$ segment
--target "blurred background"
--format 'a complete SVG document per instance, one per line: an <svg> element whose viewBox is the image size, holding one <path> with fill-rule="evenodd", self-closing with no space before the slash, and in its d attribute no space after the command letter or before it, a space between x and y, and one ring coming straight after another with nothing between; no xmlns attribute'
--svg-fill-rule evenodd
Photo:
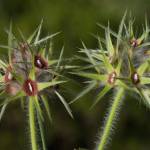
<svg viewBox="0 0 150 150"><path fill-rule="evenodd" d="M44 0L0 0L0 44L6 44L7 40L7 35L5 31L9 26L11 19L13 22L14 30L21 29L25 36L29 36L38 25L43 17L44 20L43 35L60 31L62 33L54 39L54 53L58 55L62 46L65 45L65 57L70 57L77 53L79 47L82 47L81 41L82 39L89 48L97 48L98 46L96 39L90 35L92 33L101 35L104 32L95 24L99 22L106 25L107 25L108 19L113 30L117 31L118 26L123 15L126 9L131 10L136 19L137 26L144 24L144 18L146 13L150 21L150 0L123 0L125 1L117 0ZM81 147L91 150L93 149L98 138L99 132L103 124L103 118L104 118L110 103L111 93L107 96L91 111L89 109L94 99L95 92L93 91L79 100L71 106L74 116L74 120L69 117L61 103L56 99L50 100L53 119L53 124L49 125L47 122L45 126L48 150L72 150ZM129 96L127 96L122 107L112 140L107 149L110 150L150 150L150 111L136 100ZM30 148L28 125L27 118L28 120L27 110L23 112L20 107L20 103L15 103L9 106L1 123L0 124L0 150L29 150ZM64 94L68 101L72 100L77 93L82 89L83 85L78 79L79 83L67 86L74 88L72 91L65 91ZM4 50L0 50L1 54Z"/></svg>

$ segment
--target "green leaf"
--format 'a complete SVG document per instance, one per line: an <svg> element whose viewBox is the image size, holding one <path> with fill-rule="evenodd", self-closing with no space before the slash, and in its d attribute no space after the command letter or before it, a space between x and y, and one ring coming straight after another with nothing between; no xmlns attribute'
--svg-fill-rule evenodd
<svg viewBox="0 0 150 150"><path fill-rule="evenodd" d="M118 51L121 39L123 29L125 20L127 13L127 12L126 10L120 24L118 33L117 38L117 46L116 47L117 53L118 55Z"/></svg>
<svg viewBox="0 0 150 150"><path fill-rule="evenodd" d="M118 78L115 84L119 86L124 88L125 89L131 90L131 88L119 79Z"/></svg>
<svg viewBox="0 0 150 150"><path fill-rule="evenodd" d="M5 70L8 66L4 61L0 60L0 67Z"/></svg>
<svg viewBox="0 0 150 150"><path fill-rule="evenodd" d="M25 37L22 31L20 31L22 30L18 28L18 32L19 32L21 37L23 41L23 42L27 42Z"/></svg>
<svg viewBox="0 0 150 150"><path fill-rule="evenodd" d="M61 102L62 102L68 113L71 117L72 119L73 117L72 112L69 106L63 97L56 91L55 92L56 94Z"/></svg>
<svg viewBox="0 0 150 150"><path fill-rule="evenodd" d="M145 38L145 34L147 33L143 33L137 40L137 43L140 45Z"/></svg>
<svg viewBox="0 0 150 150"><path fill-rule="evenodd" d="M124 30L127 37L129 38L130 37L128 29L126 24L124 22L124 29L126 30Z"/></svg>
<svg viewBox="0 0 150 150"><path fill-rule="evenodd" d="M141 44L138 46L138 48L142 48L146 47L150 45L150 42L145 42ZM147 50L148 52L149 52L149 50ZM146 54L147 54L147 53L146 52ZM148 54L149 54L149 53L148 53Z"/></svg>
<svg viewBox="0 0 150 150"><path fill-rule="evenodd" d="M2 107L0 113L0 121L1 121L5 111L8 104L6 102Z"/></svg>
<svg viewBox="0 0 150 150"><path fill-rule="evenodd" d="M32 67L29 74L29 78L32 80L35 80L35 67Z"/></svg>
<svg viewBox="0 0 150 150"><path fill-rule="evenodd" d="M103 97L104 97L108 91L111 91L109 90L113 87L109 85L106 85L102 90L102 92L101 90L97 96L96 95L96 100L95 101L91 107L91 110L102 98Z"/></svg>
<svg viewBox="0 0 150 150"><path fill-rule="evenodd" d="M60 65L61 60L62 62L62 58L64 51L64 47L63 47L60 54L57 64L56 69L57 71Z"/></svg>
<svg viewBox="0 0 150 150"><path fill-rule="evenodd" d="M59 61L57 60L48 60L48 66L55 64Z"/></svg>
<svg viewBox="0 0 150 150"><path fill-rule="evenodd" d="M98 38L99 49L103 50L102 41L101 43L101 39L98 35L97 40Z"/></svg>
<svg viewBox="0 0 150 150"><path fill-rule="evenodd" d="M8 36L8 47L12 47L13 47L12 43L13 39L12 30L12 21L10 24ZM11 50L13 49L9 48L8 48L8 52L9 62L11 65Z"/></svg>
<svg viewBox="0 0 150 150"><path fill-rule="evenodd" d="M96 86L97 82L93 81L95 82L92 82L82 91L70 102L68 103L71 104L75 102L80 98L82 97L90 91Z"/></svg>
<svg viewBox="0 0 150 150"><path fill-rule="evenodd" d="M46 88L59 84L66 82L67 81L57 81L53 80L50 82L45 82L37 83L38 87L39 92L40 91L45 89Z"/></svg>
<svg viewBox="0 0 150 150"><path fill-rule="evenodd" d="M147 16L145 16L145 39L143 40L147 40L148 36L150 31L149 26L147 19Z"/></svg>
<svg viewBox="0 0 150 150"><path fill-rule="evenodd" d="M47 40L46 47L46 51L48 52L48 56L47 54L46 57L48 59L53 59L51 58L53 54L53 43L51 38L48 42Z"/></svg>
<svg viewBox="0 0 150 150"><path fill-rule="evenodd" d="M39 41L40 33L41 35L41 30L43 22L43 19L42 19L40 24L38 28L37 36L36 36L34 44L38 42Z"/></svg>
<svg viewBox="0 0 150 150"><path fill-rule="evenodd" d="M67 65L63 65L65 66L59 66L59 69L73 69L80 68L80 66Z"/></svg>
<svg viewBox="0 0 150 150"><path fill-rule="evenodd" d="M131 75L133 72L136 72L133 64L131 60L130 56L128 56L129 67L131 68L129 68L130 70Z"/></svg>
<svg viewBox="0 0 150 150"><path fill-rule="evenodd" d="M84 51L88 57L90 61L95 67L94 67L97 72L99 72L99 68L98 68L95 66L96 64L95 60L94 60L88 50L83 42L82 41L83 48L84 46Z"/></svg>
<svg viewBox="0 0 150 150"><path fill-rule="evenodd" d="M101 53L95 54L97 53L93 53L92 56L98 60L101 61L103 60L103 55Z"/></svg>
<svg viewBox="0 0 150 150"><path fill-rule="evenodd" d="M38 28L36 28L36 30L32 33L30 37L28 38L27 43L32 44L30 43L34 40L33 39L38 31Z"/></svg>
<svg viewBox="0 0 150 150"><path fill-rule="evenodd" d="M51 112L50 111L50 107L48 103L48 101L44 95L41 95L41 98L44 105L46 111L49 119L50 121L51 123L52 121Z"/></svg>
<svg viewBox="0 0 150 150"><path fill-rule="evenodd" d="M142 76L148 67L149 65L147 61L143 63L138 67L137 72L139 75L140 76Z"/></svg>
<svg viewBox="0 0 150 150"><path fill-rule="evenodd" d="M10 49L13 50L15 48L5 45L0 45L0 48L6 49Z"/></svg>
<svg viewBox="0 0 150 150"><path fill-rule="evenodd" d="M23 84L24 80L22 76L17 74L17 71L16 73L14 69L11 73L13 77L18 83Z"/></svg>
<svg viewBox="0 0 150 150"><path fill-rule="evenodd" d="M109 30L109 31L113 36L117 38L118 37L117 33L116 33L110 29ZM108 28L103 25L99 23L97 25L102 28L102 29L107 30L107 29Z"/></svg>
<svg viewBox="0 0 150 150"><path fill-rule="evenodd" d="M39 50L38 54L41 55L43 58L47 58L45 56L46 52L46 48L45 47L41 47L40 49L39 47ZM47 54L48 56L48 53Z"/></svg>
<svg viewBox="0 0 150 150"><path fill-rule="evenodd" d="M1 103L0 102L0 106L5 105L3 104L7 104L18 99L20 99L20 98L25 96L25 93L22 91L18 92L15 96L10 96L7 98Z"/></svg>
<svg viewBox="0 0 150 150"><path fill-rule="evenodd" d="M91 63L89 59L81 56L77 56L77 54L75 57L76 59L84 61L88 63Z"/></svg>
<svg viewBox="0 0 150 150"><path fill-rule="evenodd" d="M112 73L114 70L114 69L110 62L108 57L104 54L104 51L103 54L103 61L105 66L108 73Z"/></svg>
<svg viewBox="0 0 150 150"><path fill-rule="evenodd" d="M117 75L120 75L121 68L122 62L122 60L119 60L119 62L117 66L116 71Z"/></svg>
<svg viewBox="0 0 150 150"><path fill-rule="evenodd" d="M145 30L144 30L142 35L137 39L139 45L140 44L141 44L144 39L145 41L148 37L150 30L148 26L148 23L146 17L145 20Z"/></svg>
<svg viewBox="0 0 150 150"><path fill-rule="evenodd" d="M74 71L77 72L82 72L80 71L84 72L82 71L89 69L93 69L94 66L91 64L92 65L82 66L84 67L80 66L76 66ZM103 64L101 63L100 63L95 66L102 67L103 67Z"/></svg>
<svg viewBox="0 0 150 150"><path fill-rule="evenodd" d="M150 78L148 77L141 77L140 79L140 83L143 85L150 84Z"/></svg>
<svg viewBox="0 0 150 150"><path fill-rule="evenodd" d="M56 32L58 33L55 33L51 35L47 36L40 40L34 43L34 45L38 45L50 39L59 34L60 34L60 32Z"/></svg>
<svg viewBox="0 0 150 150"><path fill-rule="evenodd" d="M0 75L0 83L3 83L4 81L4 76Z"/></svg>
<svg viewBox="0 0 150 150"><path fill-rule="evenodd" d="M129 22L129 30L128 28L129 32L130 38L134 38L134 33L133 28L134 20L131 18Z"/></svg>
<svg viewBox="0 0 150 150"><path fill-rule="evenodd" d="M109 53L109 57L110 55L112 58L113 54L114 56L115 50L113 46L110 34L110 32L109 25L105 31L106 45L107 49Z"/></svg>
<svg viewBox="0 0 150 150"><path fill-rule="evenodd" d="M84 77L89 78L94 80L105 81L107 80L107 75L96 74L92 73L80 72L78 73L71 73L74 74Z"/></svg>

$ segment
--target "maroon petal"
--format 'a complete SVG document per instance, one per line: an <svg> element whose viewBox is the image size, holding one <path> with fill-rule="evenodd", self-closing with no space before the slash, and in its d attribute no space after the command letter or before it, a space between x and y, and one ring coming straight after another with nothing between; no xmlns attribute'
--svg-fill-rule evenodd
<svg viewBox="0 0 150 150"><path fill-rule="evenodd" d="M138 41L135 39L130 41L131 46L135 48L136 47L138 46Z"/></svg>
<svg viewBox="0 0 150 150"><path fill-rule="evenodd" d="M140 78L137 72L134 72L131 76L132 83L134 84L138 84L140 82Z"/></svg>
<svg viewBox="0 0 150 150"><path fill-rule="evenodd" d="M23 87L23 89L27 96L34 96L38 94L38 91L37 82L30 79L28 79L24 82Z"/></svg>
<svg viewBox="0 0 150 150"><path fill-rule="evenodd" d="M108 83L112 85L113 84L115 83L117 74L115 73L117 72L113 72L109 74L108 79Z"/></svg>
<svg viewBox="0 0 150 150"><path fill-rule="evenodd" d="M44 58L39 55L36 55L34 59L34 64L37 68L42 69L47 69L48 67L48 63Z"/></svg>

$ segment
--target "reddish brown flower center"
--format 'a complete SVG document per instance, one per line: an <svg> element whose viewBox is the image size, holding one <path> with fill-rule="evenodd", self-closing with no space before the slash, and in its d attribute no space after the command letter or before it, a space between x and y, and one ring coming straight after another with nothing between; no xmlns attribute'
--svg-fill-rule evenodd
<svg viewBox="0 0 150 150"><path fill-rule="evenodd" d="M24 82L23 87L23 89L26 94L27 95L29 96L33 96L37 95L38 91L38 89L36 81L30 80L32 79L28 79Z"/></svg>
<svg viewBox="0 0 150 150"><path fill-rule="evenodd" d="M35 66L40 69L47 69L48 68L48 64L46 60L42 57L38 55L36 55L34 61Z"/></svg>
<svg viewBox="0 0 150 150"><path fill-rule="evenodd" d="M116 80L116 76L117 76L116 72L113 72L109 74L108 79L108 83L110 84L114 84Z"/></svg>
<svg viewBox="0 0 150 150"><path fill-rule="evenodd" d="M138 41L135 39L130 41L131 46L135 48L136 47L138 46Z"/></svg>
<svg viewBox="0 0 150 150"><path fill-rule="evenodd" d="M11 81L13 78L13 76L11 72L12 72L12 68L13 67L9 66L8 67L6 70L4 78L4 81L7 82Z"/></svg>
<svg viewBox="0 0 150 150"><path fill-rule="evenodd" d="M140 78L138 74L139 73L134 72L131 76L132 83L134 84L138 84L140 82Z"/></svg>

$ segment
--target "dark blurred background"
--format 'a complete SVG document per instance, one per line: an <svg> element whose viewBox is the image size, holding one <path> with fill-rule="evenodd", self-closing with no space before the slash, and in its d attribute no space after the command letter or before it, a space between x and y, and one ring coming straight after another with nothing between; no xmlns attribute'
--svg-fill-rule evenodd
<svg viewBox="0 0 150 150"><path fill-rule="evenodd" d="M89 48L94 48L98 47L96 39L91 36L91 33L97 34L101 34L102 30L97 27L96 23L99 22L106 25L109 19L112 29L116 31L123 15L126 9L130 10L136 18L136 22L137 26L144 24L144 18L146 13L150 21L150 0L128 0L124 1L118 0L46 0L0 0L0 43L6 44L7 38L5 31L9 26L11 19L13 22L14 30L20 28L23 32L25 36L29 36L40 22L42 18L44 19L43 36L47 33L53 33L61 31L61 34L54 39L54 53L58 54L62 46L65 45L65 57L70 57L77 53L79 47L81 47L81 40L83 40ZM107 96L90 112L89 108L94 99L93 96L96 93L92 92L87 95L71 106L74 116L74 121L69 117L64 108L57 99L50 100L53 119L53 124L49 125L47 122L45 126L46 132L46 139L48 147L48 150L72 150L81 147L91 150L93 149L98 138L99 132L103 124L103 119L109 106L111 94ZM114 150L150 150L150 111L137 101L128 95L124 101L124 102L114 133L111 144L109 145L107 149ZM29 150L30 148L28 125L27 118L28 120L27 109L24 113L20 107L20 103L14 103L8 107L7 111L0 125L0 150ZM73 99L74 96L80 91L83 84L79 82L68 86L73 88L72 90L65 91L64 94L68 101Z"/></svg>

